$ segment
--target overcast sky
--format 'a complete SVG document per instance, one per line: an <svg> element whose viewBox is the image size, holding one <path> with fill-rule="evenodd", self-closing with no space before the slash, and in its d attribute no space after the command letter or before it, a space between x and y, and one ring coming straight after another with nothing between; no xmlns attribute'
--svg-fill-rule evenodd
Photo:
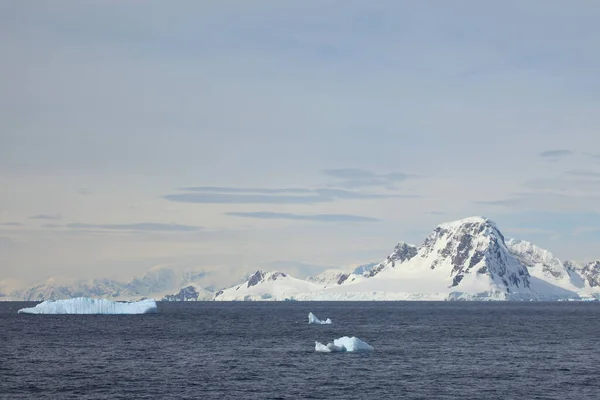
<svg viewBox="0 0 600 400"><path fill-rule="evenodd" d="M56 275L129 278L159 264L198 269L232 266L241 270L299 263L320 267L343 266L382 260L401 239L418 245L437 223L480 214L495 220L505 235L532 241L563 259L600 259L600 5L596 0L460 1L228 1L13 1L0 1L0 279L36 280Z"/></svg>

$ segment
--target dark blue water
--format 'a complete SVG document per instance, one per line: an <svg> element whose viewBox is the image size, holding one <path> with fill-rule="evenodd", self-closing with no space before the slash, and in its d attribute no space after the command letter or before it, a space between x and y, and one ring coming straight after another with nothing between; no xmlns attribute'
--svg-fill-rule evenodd
<svg viewBox="0 0 600 400"><path fill-rule="evenodd" d="M159 303L159 314L124 316L66 315L20 315L16 310L32 303L0 303L0 399L303 399L600 399L598 368L600 364L600 303L458 303L373 302L319 303L290 302L276 303ZM314 353L314 341L327 342L345 335L356 336L375 347L373 353ZM322 319L330 317L334 325L307 325L307 315L310 310Z"/></svg>

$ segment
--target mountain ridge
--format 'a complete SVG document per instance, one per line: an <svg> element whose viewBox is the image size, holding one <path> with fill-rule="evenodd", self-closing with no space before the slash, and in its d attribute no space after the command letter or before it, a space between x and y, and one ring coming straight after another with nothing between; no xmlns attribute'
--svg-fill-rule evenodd
<svg viewBox="0 0 600 400"><path fill-rule="evenodd" d="M36 301L78 297L99 297L120 300L136 300L151 297L167 301L232 300L559 300L600 298L600 261L581 263L570 261L563 262L548 251L526 241L510 238L506 239L496 223L487 218L477 216L438 224L419 246L400 241L383 261L365 264L352 268L330 269L304 279L299 279L283 271L270 271L259 269L239 279L238 284L217 289L206 284L210 271L175 271L164 266L155 267L142 276L123 282L105 278L87 280L76 280L68 284L52 279L37 285L18 290L7 290L8 284L0 285L0 300L25 300Z"/></svg>

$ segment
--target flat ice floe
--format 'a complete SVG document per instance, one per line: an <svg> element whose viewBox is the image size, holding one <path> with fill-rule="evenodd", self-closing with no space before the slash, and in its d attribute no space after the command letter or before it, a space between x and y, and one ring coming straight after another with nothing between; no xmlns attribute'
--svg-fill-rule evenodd
<svg viewBox="0 0 600 400"><path fill-rule="evenodd" d="M332 323L331 319L327 318L325 321L321 320L315 315L311 312L309 312L308 317L308 323L311 324L332 324Z"/></svg>
<svg viewBox="0 0 600 400"><path fill-rule="evenodd" d="M329 343L325 345L315 340L315 351L328 353L335 352L349 352L368 351L372 351L375 349L371 345L355 337L349 337L345 336L338 339L335 339L333 343Z"/></svg>
<svg viewBox="0 0 600 400"><path fill-rule="evenodd" d="M45 301L33 307L20 309L17 313L34 314L136 314L157 313L157 307L155 299L148 299L135 302L119 302L103 299L96 299L80 297L78 298L50 301Z"/></svg>

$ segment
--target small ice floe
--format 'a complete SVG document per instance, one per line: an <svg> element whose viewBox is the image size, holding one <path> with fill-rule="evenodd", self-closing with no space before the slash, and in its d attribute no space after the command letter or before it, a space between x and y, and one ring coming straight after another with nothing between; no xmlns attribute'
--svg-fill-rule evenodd
<svg viewBox="0 0 600 400"><path fill-rule="evenodd" d="M374 349L371 345L355 337L349 337L345 336L340 338L333 341L333 343L329 343L325 345L315 340L315 351L328 353L335 352L348 352L369 351L373 351Z"/></svg>
<svg viewBox="0 0 600 400"><path fill-rule="evenodd" d="M311 324L332 324L332 322L328 317L327 319L323 321L321 320L311 312L309 312L308 317L308 323Z"/></svg>

